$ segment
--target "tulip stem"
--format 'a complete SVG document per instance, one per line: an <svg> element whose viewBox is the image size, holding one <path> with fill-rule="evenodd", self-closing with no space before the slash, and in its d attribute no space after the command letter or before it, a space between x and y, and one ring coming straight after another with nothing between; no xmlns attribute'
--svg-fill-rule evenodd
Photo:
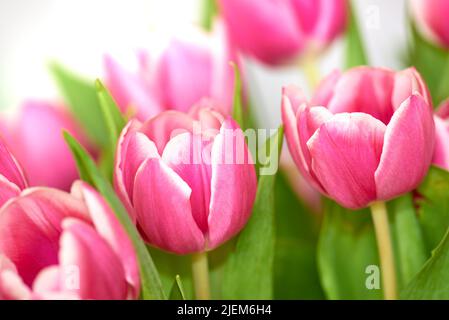
<svg viewBox="0 0 449 320"><path fill-rule="evenodd" d="M208 260L207 253L205 252L197 253L192 255L192 268L193 278L195 293L197 300L210 300L210 294L209 275Z"/></svg>
<svg viewBox="0 0 449 320"><path fill-rule="evenodd" d="M397 300L396 274L395 265L392 244L391 240L387 210L385 202L376 202L371 205L371 210L376 236L380 259L383 291L385 300Z"/></svg>
<svg viewBox="0 0 449 320"><path fill-rule="evenodd" d="M320 74L319 65L316 53L312 51L306 53L305 54L300 63L300 65L304 72L310 89L311 91L315 90L319 83L320 79Z"/></svg>

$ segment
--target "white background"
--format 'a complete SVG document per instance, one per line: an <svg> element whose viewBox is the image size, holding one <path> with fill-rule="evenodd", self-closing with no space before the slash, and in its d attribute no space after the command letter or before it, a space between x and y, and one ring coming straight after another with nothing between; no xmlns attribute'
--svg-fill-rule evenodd
<svg viewBox="0 0 449 320"><path fill-rule="evenodd" d="M52 99L58 95L47 69L47 63L55 59L80 73L90 77L102 77L102 55L107 52L144 46L151 38L155 31L168 33L198 21L200 13L200 0L18 0L10 1L0 0L0 110L15 109L25 97ZM407 42L407 20L406 0L354 0L357 16L360 23L371 63L378 66L401 68L400 58ZM280 91L283 85L291 83L304 84L299 68L269 69L247 60L249 67L248 76L251 83L250 90L254 105L258 109L259 119L263 126L273 128L279 124L279 113ZM322 74L340 66L342 59L342 44L340 40L329 50L322 64Z"/></svg>

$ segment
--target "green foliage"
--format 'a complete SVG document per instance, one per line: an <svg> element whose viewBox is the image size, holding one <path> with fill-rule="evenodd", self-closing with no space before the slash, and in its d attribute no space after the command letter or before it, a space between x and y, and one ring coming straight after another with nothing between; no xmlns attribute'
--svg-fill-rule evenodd
<svg viewBox="0 0 449 320"><path fill-rule="evenodd" d="M360 31L358 22L353 9L353 5L350 5L349 14L349 22L346 33L346 49L345 66L347 69L358 66L363 65L369 65L363 42Z"/></svg>

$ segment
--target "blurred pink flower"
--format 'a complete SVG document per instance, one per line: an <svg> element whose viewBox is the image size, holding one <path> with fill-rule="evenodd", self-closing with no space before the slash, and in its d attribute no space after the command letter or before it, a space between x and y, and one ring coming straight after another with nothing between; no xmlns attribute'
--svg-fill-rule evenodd
<svg viewBox="0 0 449 320"><path fill-rule="evenodd" d="M22 165L27 175L31 186L45 186L52 187L68 191L72 183L78 176L75 162L70 151L63 138L62 131L66 130L75 136L85 145L87 145L86 140L72 117L66 110L48 102L29 100L23 103L16 118L9 121L3 126L2 133L7 144Z"/></svg>
<svg viewBox="0 0 449 320"><path fill-rule="evenodd" d="M136 256L131 242L126 233L106 203L97 192L86 184L78 181L74 183L71 194L59 190L46 188L34 188L26 190L18 197L8 202L0 211L0 299L128 299L137 298L140 290L140 281Z"/></svg>
<svg viewBox="0 0 449 320"><path fill-rule="evenodd" d="M225 114L230 114L232 106L234 83L234 73L230 61L237 63L237 57L231 48L222 23L216 22L213 34L207 34L196 29L197 35L191 38L183 37L174 37L166 47L158 59L151 60L147 52L139 52L138 59L139 71L132 72L123 67L109 55L105 56L106 83L116 101L124 113L130 112L135 114L138 120L143 121L165 110L187 111L195 104L203 98L208 98L214 100L215 107Z"/></svg>
<svg viewBox="0 0 449 320"><path fill-rule="evenodd" d="M180 254L184 254L214 249L235 235L243 228L250 216L255 196L257 183L255 169L242 132L236 123L230 118L225 118L217 112L207 108L194 108L190 114L173 111L166 111L142 124L136 120L132 120L122 132L117 151L115 173L115 188L147 242L162 249Z"/></svg>
<svg viewBox="0 0 449 320"><path fill-rule="evenodd" d="M7 201L11 198L19 195L21 191L27 187L27 182L24 174L20 166L14 157L9 151L5 144L0 139L0 208Z"/></svg>
<svg viewBox="0 0 449 320"><path fill-rule="evenodd" d="M320 50L329 45L336 37L342 33L345 27L347 18L347 5L346 0L225 0L219 0L220 7L230 33L231 38L242 51L268 64L275 65L288 62L307 50Z"/></svg>
<svg viewBox="0 0 449 320"><path fill-rule="evenodd" d="M436 132L436 139L434 156L433 161L434 164L443 168L449 171L449 99L441 104L436 113L434 117Z"/></svg>
<svg viewBox="0 0 449 320"><path fill-rule="evenodd" d="M377 200L388 200L413 189L419 184L427 172L432 159L435 141L435 129L429 92L420 75L413 68L398 72L379 68L359 67L344 73L334 72L322 82L311 102L307 102L303 95L297 88L289 87L284 89L282 104L282 114L288 145L297 166L302 174L314 187L344 206L355 209L364 207Z"/></svg>
<svg viewBox="0 0 449 320"><path fill-rule="evenodd" d="M412 0L411 5L412 11L419 28L430 40L448 49L449 49L449 0Z"/></svg>

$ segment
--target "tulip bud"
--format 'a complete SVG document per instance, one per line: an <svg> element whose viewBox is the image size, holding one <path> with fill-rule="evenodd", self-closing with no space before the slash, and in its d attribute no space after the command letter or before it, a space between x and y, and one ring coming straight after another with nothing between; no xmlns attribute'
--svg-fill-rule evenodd
<svg viewBox="0 0 449 320"><path fill-rule="evenodd" d="M436 137L435 150L433 160L434 164L443 168L449 171L449 100L445 100L438 109L434 117L436 133Z"/></svg>
<svg viewBox="0 0 449 320"><path fill-rule="evenodd" d="M447 17L449 13L449 0L412 0L412 12L420 30L429 40L446 48L449 49L449 21Z"/></svg>
<svg viewBox="0 0 449 320"><path fill-rule="evenodd" d="M115 178L115 188L147 242L162 249L180 254L199 252L214 249L238 233L249 219L255 196L257 182L253 162L241 130L231 118L225 118L217 112L207 108L193 108L190 114L173 111L166 111L142 124L135 120L130 121L121 134L116 155Z"/></svg>
<svg viewBox="0 0 449 320"><path fill-rule="evenodd" d="M76 166L70 151L63 138L62 131L66 130L77 137L81 141L85 141L80 129L76 124L70 114L63 109L46 102L34 101L27 101L22 105L17 117L7 124L4 134L7 143L20 162L23 166L29 180L30 186L45 186L52 187L64 190L69 190L72 183L78 176Z"/></svg>
<svg viewBox="0 0 449 320"><path fill-rule="evenodd" d="M24 174L20 166L14 157L9 151L5 144L0 139L0 208L8 200L20 194L21 190L25 189L27 186L27 182Z"/></svg>
<svg viewBox="0 0 449 320"><path fill-rule="evenodd" d="M329 45L345 28L347 17L347 5L345 0L258 0L219 0L221 11L229 31L232 40L239 49L265 63L272 65L281 64L292 60L305 51L310 49L319 50Z"/></svg>
<svg viewBox="0 0 449 320"><path fill-rule="evenodd" d="M140 286L137 259L132 244L125 231L111 210L98 193L85 183L79 181L74 183L71 194L59 190L46 188L35 188L29 189L5 205L0 212L0 299L134 299L138 297Z"/></svg>
<svg viewBox="0 0 449 320"><path fill-rule="evenodd" d="M165 110L188 111L190 107L206 97L214 100L215 107L225 114L231 114L234 85L234 77L233 70L229 63L232 61L237 62L237 58L229 43L225 30L221 23L217 21L212 34L205 34L198 30L186 37L174 37L163 50L160 56L150 60L145 52L140 52L137 60L139 61L137 70L129 70L120 65L110 56L105 57L106 84L123 112L131 109L139 120L143 121Z"/></svg>
<svg viewBox="0 0 449 320"><path fill-rule="evenodd" d="M413 68L398 72L380 68L359 67L342 74L336 71L322 82L310 104L306 100L299 89L292 87L285 88L282 100L282 115L289 149L302 175L317 189L346 207L354 209L365 207L374 201L385 201L412 190L419 184L427 172L432 159L435 142L435 129L429 92L420 75Z"/></svg>

